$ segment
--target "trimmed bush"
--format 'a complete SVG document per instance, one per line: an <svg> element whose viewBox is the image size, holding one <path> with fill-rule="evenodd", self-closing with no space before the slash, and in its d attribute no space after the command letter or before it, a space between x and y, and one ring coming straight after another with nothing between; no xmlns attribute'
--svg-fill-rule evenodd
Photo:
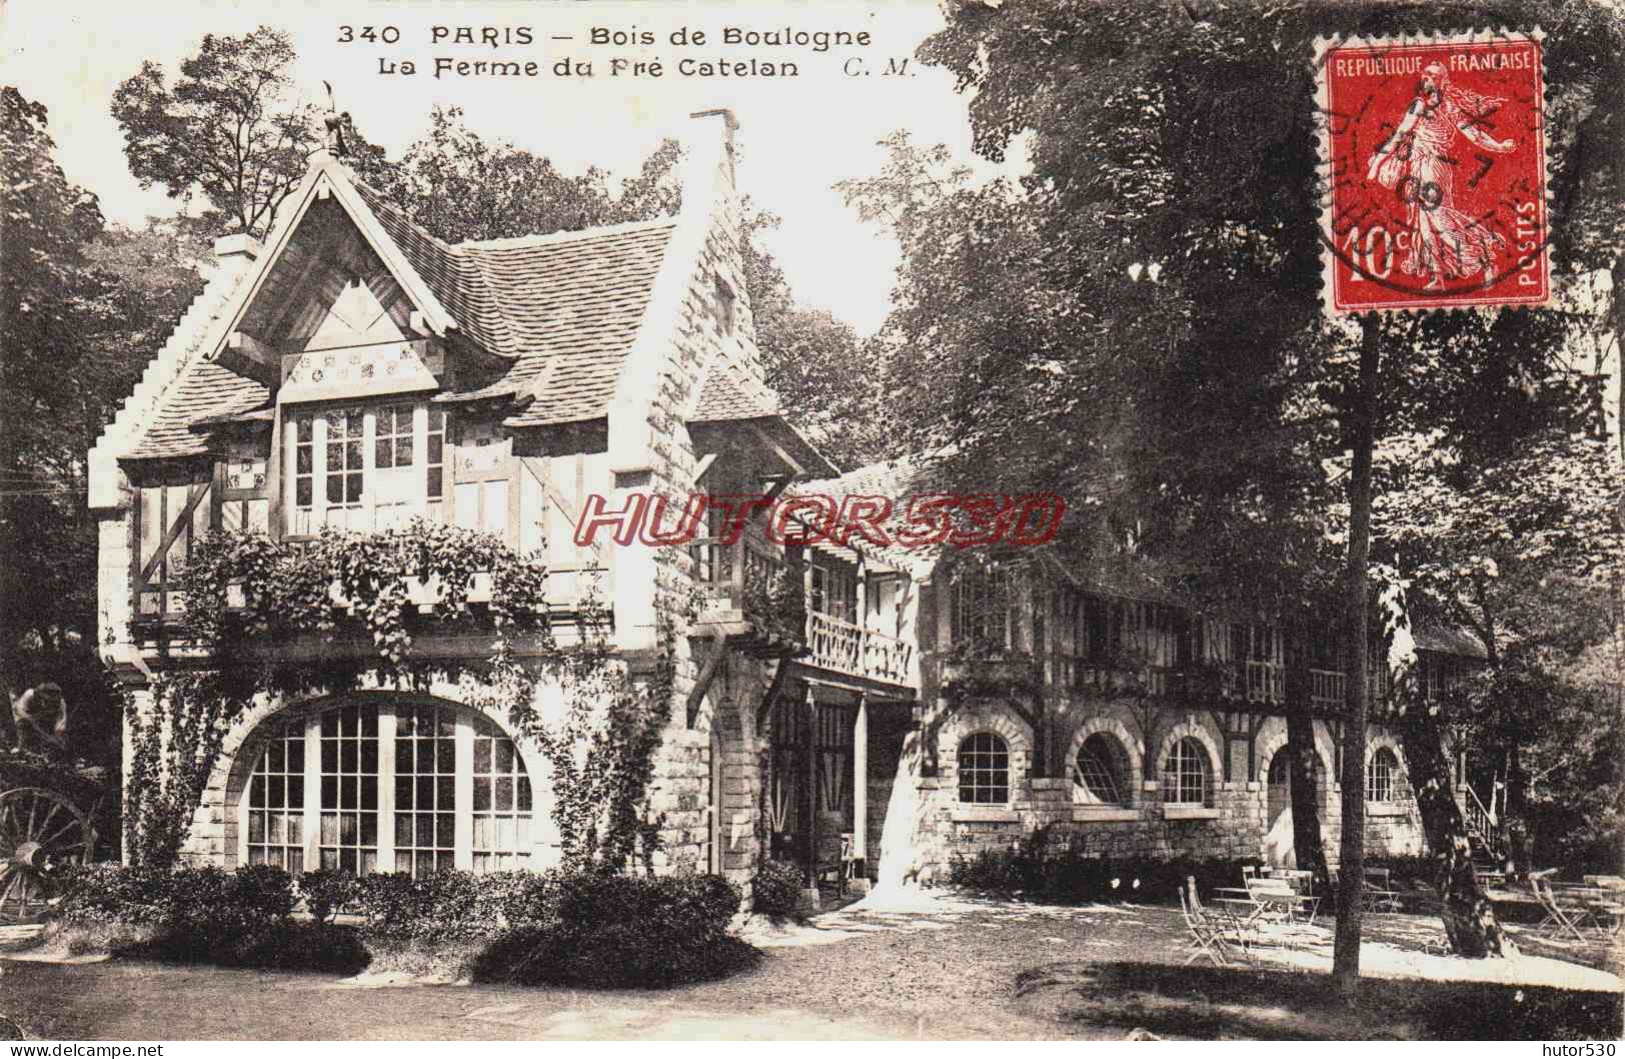
<svg viewBox="0 0 1625 1059"><path fill-rule="evenodd" d="M775 920L793 917L798 914L803 883L803 873L793 865L782 861L768 860L763 862L752 881L753 910Z"/></svg>
<svg viewBox="0 0 1625 1059"><path fill-rule="evenodd" d="M449 868L418 879L404 873L366 875L359 880L353 908L368 920L364 932L370 937L402 940L415 938L463 941L493 938L513 927L550 925L556 914L559 873L504 872L479 875Z"/></svg>
<svg viewBox="0 0 1625 1059"><path fill-rule="evenodd" d="M72 873L65 881L63 898L52 914L59 933L70 935L65 943L70 949L92 939L106 943L116 954L185 962L206 962L234 966L353 971L366 965L366 954L353 932L325 931L287 919L295 901L292 878L282 869L264 865L246 866L229 873L216 867L184 868L172 872L96 864Z"/></svg>
<svg viewBox="0 0 1625 1059"><path fill-rule="evenodd" d="M594 987L656 988L722 976L754 962L757 950L726 932L741 900L739 888L715 874L651 877L584 874L559 877L557 916L551 927L521 927L498 938L476 966L477 977L487 980Z"/></svg>
<svg viewBox="0 0 1625 1059"><path fill-rule="evenodd" d="M1260 858L1111 858L1086 855L1076 842L1053 843L1046 831L1037 830L1014 849L981 851L973 859L956 855L949 864L949 883L973 890L1062 904L1109 901L1172 900L1188 877L1194 877L1202 893L1223 886L1241 886L1243 867L1262 864Z"/></svg>
<svg viewBox="0 0 1625 1059"><path fill-rule="evenodd" d="M329 923L345 907L356 902L361 892L360 881L354 873L341 870L318 870L305 873L297 879L296 886L299 893L304 898L306 909L318 924Z"/></svg>
<svg viewBox="0 0 1625 1059"><path fill-rule="evenodd" d="M118 955L234 966L357 972L378 954L387 968L451 979L474 977L507 981L597 986L658 987L719 976L750 964L757 950L726 933L742 897L738 888L719 876L634 877L618 875L511 872L482 875L449 870L419 879L404 874L356 876L313 871L298 883L316 921L298 923L288 916L295 903L294 881L280 869L254 865L230 873L211 867L165 872L100 865L74 872L55 911L51 942L77 954L96 947ZM352 908L368 920L359 931L326 922L338 907Z"/></svg>

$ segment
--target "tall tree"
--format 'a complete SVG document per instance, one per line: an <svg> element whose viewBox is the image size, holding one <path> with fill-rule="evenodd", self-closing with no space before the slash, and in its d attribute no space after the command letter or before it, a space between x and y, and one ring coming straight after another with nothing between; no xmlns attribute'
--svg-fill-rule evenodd
<svg viewBox="0 0 1625 1059"><path fill-rule="evenodd" d="M90 756L116 758L117 713L96 661L96 525L85 505L85 454L199 287L199 276L185 260L193 255L175 224L139 232L105 227L95 196L69 182L56 161L45 109L8 87L0 93L0 216L4 216L5 238L0 240L0 331L7 339L0 365L0 556L0 676L17 688L49 679L63 686L70 701L75 749Z"/></svg>
<svg viewBox="0 0 1625 1059"><path fill-rule="evenodd" d="M1320 317L1315 118L1310 108L1312 39L1329 33L1403 33L1422 12L1401 8L1271 5L1237 9L1187 5L1082 6L1009 0L951 5L946 29L925 43L919 57L954 71L966 92L978 151L997 160L1019 133L1033 167L1020 205L1002 211L1000 233L963 218L927 233L901 279L898 335L936 360L930 381L915 383L914 402L939 436L956 437L955 463L981 472L1009 470L1036 443L1069 453L1075 464L1050 485L1108 482L1090 495L1104 512L1153 527L1144 544L1180 557L1208 583L1248 590L1233 573L1261 565L1247 554L1270 556L1284 524L1304 543L1269 580L1285 602L1324 590L1325 551L1308 542L1317 524L1343 547L1344 653L1350 672L1350 740L1356 742L1366 715L1362 659L1372 640L1362 630L1372 606L1367 569L1372 447L1398 410L1414 409L1447 426L1473 419L1484 389L1521 386L1533 361L1550 362L1561 345L1562 313L1500 314L1488 328L1475 313L1359 326L1360 337ZM1599 248L1553 234L1556 272L1585 257L1611 264L1619 193L1618 151L1591 149L1618 109L1621 27L1595 8L1490 3L1425 14L1437 27L1538 23L1546 29L1547 80L1571 122L1554 139L1554 188L1564 211L1598 217ZM1352 992L1357 971L1361 782L1345 778L1344 889L1336 960L1339 986ZM1065 379L1064 418L1013 419L1033 432L1007 427L1012 407L1034 409L1053 398L1050 378ZM1461 837L1444 800L1422 805L1434 843ZM979 252L980 290L940 263L968 244ZM1464 901L1480 899L1470 870L1441 881ZM1338 452L1345 498L1333 497L1323 469ZM1050 325L1028 328L1024 312L1048 301ZM1001 332L989 310L1001 295L1013 327ZM1483 930L1461 934L1463 951L1488 950ZM1007 253L1018 233L1033 233L1030 255ZM1454 371L1464 352L1482 356L1481 370Z"/></svg>
<svg viewBox="0 0 1625 1059"><path fill-rule="evenodd" d="M122 129L130 171L147 188L161 183L170 197L186 199L199 192L209 204L212 223L221 231L233 228L262 238L274 222L277 208L293 190L305 171L309 154L323 143L316 107L301 101L290 76L295 54L291 39L283 32L264 26L244 36L205 35L199 51L180 63L179 76L170 84L163 69L149 60L114 92L111 113Z"/></svg>

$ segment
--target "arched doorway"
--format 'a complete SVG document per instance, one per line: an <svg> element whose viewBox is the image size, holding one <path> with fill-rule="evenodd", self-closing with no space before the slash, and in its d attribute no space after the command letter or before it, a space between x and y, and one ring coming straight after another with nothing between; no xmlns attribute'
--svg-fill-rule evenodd
<svg viewBox="0 0 1625 1059"><path fill-rule="evenodd" d="M1284 746L1271 758L1266 775L1266 831L1264 844L1266 861L1274 867L1296 867L1291 796L1292 757L1288 748ZM1317 755L1310 756L1313 784L1317 800L1324 794L1324 771Z"/></svg>

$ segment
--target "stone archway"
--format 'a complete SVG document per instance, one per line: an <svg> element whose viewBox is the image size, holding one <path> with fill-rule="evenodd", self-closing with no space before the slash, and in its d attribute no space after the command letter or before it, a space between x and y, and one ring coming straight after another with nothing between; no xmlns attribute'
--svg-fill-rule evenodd
<svg viewBox="0 0 1625 1059"><path fill-rule="evenodd" d="M1284 752L1290 739L1284 722L1280 722L1262 744L1258 759L1258 777L1263 783L1264 816L1261 843L1263 856L1267 863L1278 866L1295 865L1296 859L1293 852L1294 836L1291 808L1290 782L1293 763L1290 754ZM1317 801L1322 811L1322 826L1324 835L1324 813L1330 809L1332 764L1335 759L1321 733L1317 729L1314 733L1315 765L1314 786Z"/></svg>
<svg viewBox="0 0 1625 1059"><path fill-rule="evenodd" d="M1116 750L1121 754L1123 767L1121 780L1123 804L1130 807L1140 801L1140 788L1145 775L1145 749L1143 741L1135 737L1121 721L1108 716L1095 716L1085 721L1074 731L1064 762L1068 774L1075 782L1078 757L1086 742L1093 736L1102 736L1116 743Z"/></svg>
<svg viewBox="0 0 1625 1059"><path fill-rule="evenodd" d="M473 793L459 793L453 815L468 818L458 825L454 844L462 861L484 857L483 848L523 852L529 867L544 868L557 856L557 838L551 812L547 761L533 742L516 731L507 717L459 701L456 687L439 684L428 693L367 689L290 701L282 698L262 700L243 715L223 743L221 756L202 799L186 851L190 857L220 863L229 868L244 863L251 835L248 831L250 780L268 747L285 731L285 722L314 726L322 715L349 707L369 708L391 717L390 733L401 708L437 707L455 721L460 731L453 739L457 744L456 789L475 782L475 774L490 775L491 790L502 786L497 775L512 775L514 787L528 786L529 799L524 836L502 839L518 845L479 846L468 829L477 817L497 828L492 805L479 806ZM366 775L377 775L378 803L374 809L380 831L392 823L387 814L395 812L394 791L384 792L395 763L383 761L389 748L381 738L376 740L379 760ZM482 740L500 736L502 745L511 744L519 771L505 772L493 762L482 770L474 756ZM327 769L317 761L322 747L309 745L314 727L305 728L301 748L309 769ZM306 787L303 805L327 796L319 787ZM306 850L314 849L309 833L314 816L306 816ZM357 764L358 776L370 766Z"/></svg>

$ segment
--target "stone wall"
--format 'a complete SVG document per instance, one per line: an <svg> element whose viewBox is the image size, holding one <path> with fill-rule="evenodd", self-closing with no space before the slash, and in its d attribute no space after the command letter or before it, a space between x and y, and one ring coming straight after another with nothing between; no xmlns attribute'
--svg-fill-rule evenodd
<svg viewBox="0 0 1625 1059"><path fill-rule="evenodd" d="M920 803L914 853L921 878L942 880L955 857L972 858L982 851L1011 849L1037 829L1048 829L1056 839L1076 843L1087 855L1266 859L1265 837L1272 823L1267 777L1270 760L1286 743L1284 718L1268 718L1258 730L1249 754L1246 740L1231 740L1231 779L1223 779L1224 737L1213 716L1169 707L1156 711L1150 719L1150 754L1140 733L1141 718L1125 704L1094 703L1060 743L1068 766L1065 778L1033 778L1030 773L1031 740L1025 723L1007 706L991 701L958 705L938 704L949 717L938 726L938 773L916 777ZM995 806L960 802L957 761L959 741L982 730L1004 737L1011 753L1010 801ZM1122 805L1086 804L1078 797L1070 766L1087 737L1107 734L1122 751ZM1416 852L1422 848L1422 832L1414 801L1402 775L1397 778L1394 802L1367 806L1367 849L1372 854ZM1162 801L1160 778L1175 741L1193 737L1207 752L1209 795L1204 805L1170 805ZM1341 831L1341 786L1330 781L1335 760L1331 732L1317 721L1314 740L1323 764L1319 800L1324 849L1335 868ZM1369 746L1397 746L1392 736L1374 727Z"/></svg>

